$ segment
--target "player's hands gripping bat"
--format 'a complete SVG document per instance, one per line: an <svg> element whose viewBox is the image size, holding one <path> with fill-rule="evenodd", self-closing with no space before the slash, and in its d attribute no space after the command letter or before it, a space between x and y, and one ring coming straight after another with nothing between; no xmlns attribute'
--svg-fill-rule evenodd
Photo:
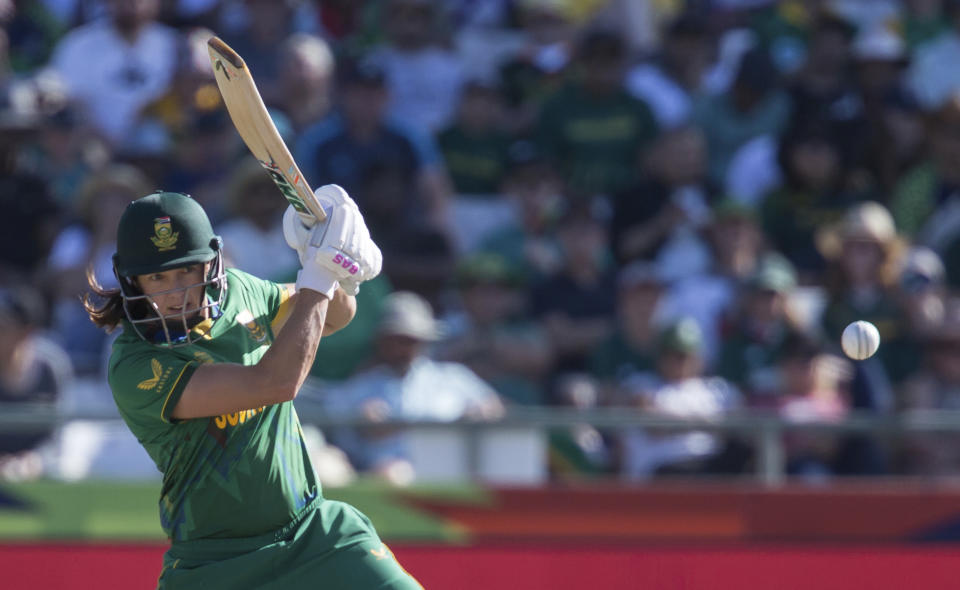
<svg viewBox="0 0 960 590"><path fill-rule="evenodd" d="M314 196L328 215L327 220L308 228L302 224L298 215L292 207L288 207L283 216L283 234L288 245L296 251L304 269L315 263L322 265L331 264L347 268L354 264L356 270L347 275L341 273L339 280L341 286L349 295L356 295L359 289L359 283L376 277L382 269L382 254L372 239L356 204L342 188L336 185L326 185L317 189ZM344 225L357 226L349 231L350 239L335 238L345 231ZM342 242L340 246L333 245Z"/></svg>

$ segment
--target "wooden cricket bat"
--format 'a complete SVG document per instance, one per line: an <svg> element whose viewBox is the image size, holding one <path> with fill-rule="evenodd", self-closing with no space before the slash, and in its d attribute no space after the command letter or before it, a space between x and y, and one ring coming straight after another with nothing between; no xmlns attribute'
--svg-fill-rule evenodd
<svg viewBox="0 0 960 590"><path fill-rule="evenodd" d="M252 154L267 171L283 195L299 214L306 225L312 225L318 220L322 221L327 217L278 132L264 104L250 72L242 58L217 36L208 40L208 51L216 80L228 112L239 134Z"/></svg>

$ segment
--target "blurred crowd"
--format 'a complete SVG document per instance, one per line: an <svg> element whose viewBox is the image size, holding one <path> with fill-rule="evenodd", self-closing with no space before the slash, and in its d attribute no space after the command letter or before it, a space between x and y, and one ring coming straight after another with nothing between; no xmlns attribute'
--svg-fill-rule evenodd
<svg viewBox="0 0 960 590"><path fill-rule="evenodd" d="M280 132L312 186L339 183L356 199L384 256L384 275L361 288L357 320L321 343L309 395L328 413L370 420L495 420L515 406L617 407L629 412L710 419L752 411L795 421L841 421L853 411L880 415L960 408L960 70L960 0L0 0L0 401L84 405L97 395L110 402L103 376L111 338L91 325L79 303L90 271L105 286L115 285L112 269L116 224L126 203L156 189L187 192L203 204L224 240L230 265L278 282L295 278L298 258L284 243L279 222L286 203L242 143L224 109L209 64L205 42L216 33L246 60ZM614 476L637 480L669 474L744 474L754 469L758 453L749 437L705 433L607 432L585 424L549 432L549 472L557 479ZM788 473L816 481L835 475L960 474L959 438L936 434L896 441L859 435L790 436L786 443ZM327 434L354 467L400 482L412 477L401 432L372 427ZM32 451L47 434L0 436L0 475L29 478L43 470ZM839 353L840 332L855 319L878 327L883 342L875 358L853 363ZM75 383L99 385L77 401Z"/></svg>

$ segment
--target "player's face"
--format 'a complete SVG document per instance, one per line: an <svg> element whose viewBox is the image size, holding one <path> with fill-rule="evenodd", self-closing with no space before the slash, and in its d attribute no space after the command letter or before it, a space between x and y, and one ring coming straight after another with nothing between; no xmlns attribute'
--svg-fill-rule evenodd
<svg viewBox="0 0 960 590"><path fill-rule="evenodd" d="M204 293L204 265L196 264L170 270L136 276L137 283L143 292L155 306L156 311L164 317L179 316L188 319L195 315L203 303Z"/></svg>

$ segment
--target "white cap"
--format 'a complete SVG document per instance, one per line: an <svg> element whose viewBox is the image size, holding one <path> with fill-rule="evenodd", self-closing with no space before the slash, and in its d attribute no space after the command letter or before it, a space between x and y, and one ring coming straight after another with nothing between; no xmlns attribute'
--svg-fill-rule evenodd
<svg viewBox="0 0 960 590"><path fill-rule="evenodd" d="M402 291L392 293L385 298L383 312L378 331L383 334L407 336L418 340L431 341L439 339L442 334L441 328L434 316L430 304L424 299L415 293Z"/></svg>

